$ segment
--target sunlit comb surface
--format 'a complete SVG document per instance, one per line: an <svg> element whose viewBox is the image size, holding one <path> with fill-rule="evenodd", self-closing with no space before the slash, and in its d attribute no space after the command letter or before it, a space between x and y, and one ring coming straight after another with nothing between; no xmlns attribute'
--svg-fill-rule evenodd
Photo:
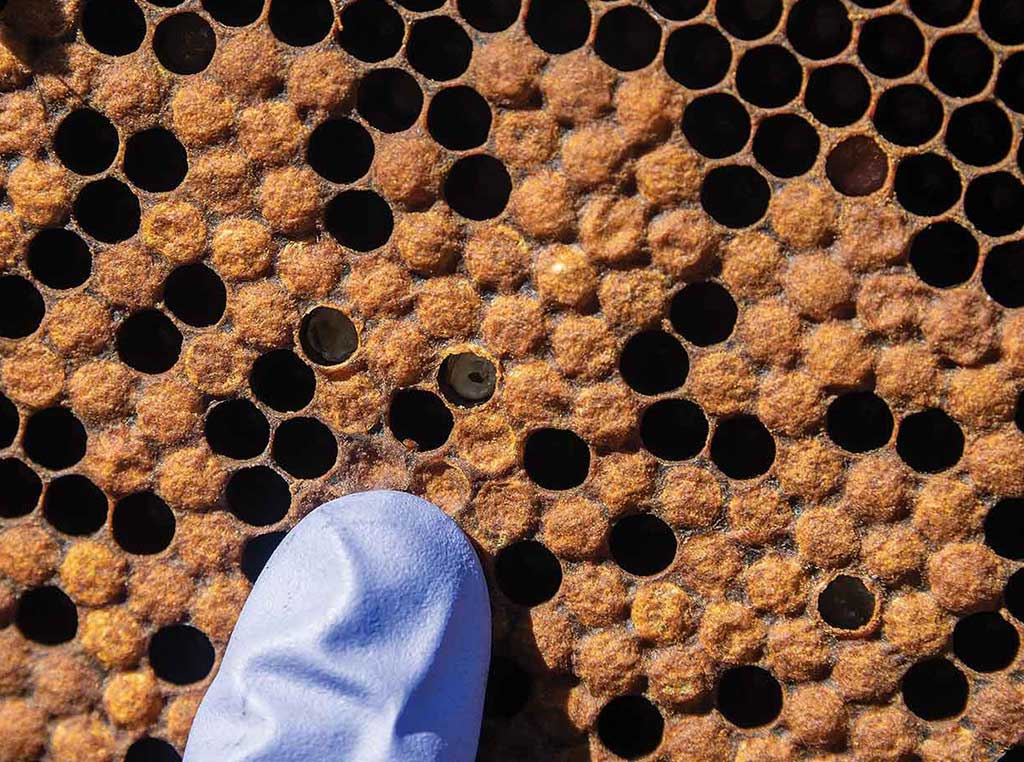
<svg viewBox="0 0 1024 762"><path fill-rule="evenodd" d="M441 505L478 545L492 594L494 653L480 762L644 759L659 762L1020 762L1024 737L1024 687L1018 655L1024 608L1024 311L1024 152L1024 12L1019 0L532 0L137 0L8 0L0 15L0 703L1 762L174 762L253 580L287 529L321 501L366 488L406 489Z"/></svg>

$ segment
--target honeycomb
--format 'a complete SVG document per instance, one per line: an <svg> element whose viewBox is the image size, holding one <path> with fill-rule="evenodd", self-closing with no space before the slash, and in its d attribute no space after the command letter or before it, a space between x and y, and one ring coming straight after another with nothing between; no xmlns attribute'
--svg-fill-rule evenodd
<svg viewBox="0 0 1024 762"><path fill-rule="evenodd" d="M1024 760L1024 675L1018 654L1024 617L1024 240L1024 146L1024 6L1016 0L158 0L0 0L0 762L163 762L180 759L191 721L254 579L287 530L322 500L371 487L409 490L441 505L476 543L492 593L494 645L479 760L700 762L968 762Z"/></svg>

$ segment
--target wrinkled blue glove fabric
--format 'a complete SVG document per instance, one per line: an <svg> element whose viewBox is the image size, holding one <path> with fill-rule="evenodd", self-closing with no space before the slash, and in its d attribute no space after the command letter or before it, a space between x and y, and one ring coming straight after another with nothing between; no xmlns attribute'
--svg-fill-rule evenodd
<svg viewBox="0 0 1024 762"><path fill-rule="evenodd" d="M490 612L485 580L472 546L453 521L429 502L401 492L377 491L347 496L322 505L300 522L283 540L258 579L242 611L219 670L196 715L183 762L472 762L476 753L490 652Z"/></svg>

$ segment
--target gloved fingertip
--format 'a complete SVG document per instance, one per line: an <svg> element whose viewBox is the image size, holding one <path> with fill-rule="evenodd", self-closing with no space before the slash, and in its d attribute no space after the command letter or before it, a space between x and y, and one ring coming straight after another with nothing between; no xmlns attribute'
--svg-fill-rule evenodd
<svg viewBox="0 0 1024 762"><path fill-rule="evenodd" d="M490 612L485 579L471 544L454 522L430 502L402 492L376 491L346 496L320 506L296 525L270 557L244 607L217 674L198 711L185 752L185 762L223 762L351 760L362 762L471 762L475 756L490 652Z"/></svg>

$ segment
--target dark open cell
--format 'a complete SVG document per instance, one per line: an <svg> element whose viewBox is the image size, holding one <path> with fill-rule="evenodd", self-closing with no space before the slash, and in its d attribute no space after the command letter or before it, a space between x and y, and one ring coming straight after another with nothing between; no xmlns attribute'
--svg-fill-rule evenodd
<svg viewBox="0 0 1024 762"><path fill-rule="evenodd" d="M255 22L260 16L263 10L265 0L202 0L202 5L204 9L215 21L226 26L237 27L246 26Z"/></svg>
<svg viewBox="0 0 1024 762"><path fill-rule="evenodd" d="M730 478L739 480L752 478L768 472L776 456L776 447L774 439L759 419L751 415L740 415L718 421L710 442L710 457L717 467Z"/></svg>
<svg viewBox="0 0 1024 762"><path fill-rule="evenodd" d="M63 118L54 135L53 146L59 160L70 170L80 175L95 175L107 169L115 159L119 144L119 138L117 130L106 116L90 108L79 108Z"/></svg>
<svg viewBox="0 0 1024 762"><path fill-rule="evenodd" d="M433 80L446 81L459 77L468 68L473 48L472 42L463 28L452 19L446 16L434 16L413 22L405 50L406 56L411 66L420 73Z"/></svg>
<svg viewBox="0 0 1024 762"><path fill-rule="evenodd" d="M454 425L453 415L439 396L428 390L411 388L398 390L392 396L388 414L388 426L394 438L411 449L426 451L437 449L447 442Z"/></svg>
<svg viewBox="0 0 1024 762"><path fill-rule="evenodd" d="M648 5L658 14L667 19L679 21L686 20L695 17L706 7L708 0L648 0Z"/></svg>
<svg viewBox="0 0 1024 762"><path fill-rule="evenodd" d="M987 293L997 302L1008 308L1024 307L1024 242L1015 241L995 246L986 255L982 271L982 283Z"/></svg>
<svg viewBox="0 0 1024 762"><path fill-rule="evenodd" d="M210 24L200 15L191 12L172 15L161 20L154 31L152 43L156 57L166 69L176 74L187 75L199 73L208 67L216 49L216 37Z"/></svg>
<svg viewBox="0 0 1024 762"><path fill-rule="evenodd" d="M1024 113L1024 53L1015 53L1004 61L1000 68L996 84L996 96L1015 112Z"/></svg>
<svg viewBox="0 0 1024 762"><path fill-rule="evenodd" d="M138 231L141 217L139 200L127 185L117 179L108 177L89 183L80 190L73 206L73 214L81 229L95 239L105 243L117 243L128 239Z"/></svg>
<svg viewBox="0 0 1024 762"><path fill-rule="evenodd" d="M11 339L22 338L31 334L38 328L45 314L45 303L37 288L29 280L17 275L0 275L0 336Z"/></svg>
<svg viewBox="0 0 1024 762"><path fill-rule="evenodd" d="M201 263L194 263L178 267L169 275L164 284L164 303L173 315L186 324L198 327L204 327L216 324L224 314L226 303L226 289L219 275L212 269Z"/></svg>
<svg viewBox="0 0 1024 762"><path fill-rule="evenodd" d="M637 576L648 576L656 574L669 567L676 555L677 541L672 529L662 520L651 514L647 513L628 516L618 521L612 529L609 538L609 547L613 560L624 570Z"/></svg>
<svg viewBox="0 0 1024 762"><path fill-rule="evenodd" d="M793 54L780 45L766 45L749 50L743 54L738 64L736 75L736 87L741 97L749 103L766 108L773 108L785 105L799 94L802 77L802 68Z"/></svg>
<svg viewBox="0 0 1024 762"><path fill-rule="evenodd" d="M45 645L56 645L70 641L76 636L78 625L78 618L76 606L65 593L55 586L45 586L26 591L19 597L15 619L16 624L22 635L29 640Z"/></svg>
<svg viewBox="0 0 1024 762"><path fill-rule="evenodd" d="M291 502L291 492L289 486L283 477L269 467L263 466L255 466L235 471L231 476L226 487L226 501L233 514L245 523L254 526L267 526L277 523L287 515Z"/></svg>
<svg viewBox="0 0 1024 762"><path fill-rule="evenodd" d="M902 682L902 695L907 708L917 716L927 721L934 721L947 719L957 716L965 709L968 696L968 682L962 671L949 661L943 658L933 658L921 661L909 668L904 675Z"/></svg>
<svg viewBox="0 0 1024 762"><path fill-rule="evenodd" d="M513 717L524 708L531 694L531 678L528 672L510 660L496 655L492 655L488 673L483 711L485 717L502 718Z"/></svg>
<svg viewBox="0 0 1024 762"><path fill-rule="evenodd" d="M243 548L240 565L243 573L250 582L254 583L277 548L286 535L285 531L275 531L256 536L249 539Z"/></svg>
<svg viewBox="0 0 1024 762"><path fill-rule="evenodd" d="M328 472L337 460L338 447L335 437L323 423L316 419L308 417L297 417L286 421L279 425L273 437L272 456L275 462L295 478L306 479L316 478Z"/></svg>
<svg viewBox="0 0 1024 762"><path fill-rule="evenodd" d="M13 442L17 434L19 426L19 414L15 405L0 391L0 450L9 447Z"/></svg>
<svg viewBox="0 0 1024 762"><path fill-rule="evenodd" d="M80 25L83 36L88 44L102 53L114 56L122 56L130 54L139 48L146 34L146 18L135 0L86 0L83 4Z"/></svg>
<svg viewBox="0 0 1024 762"><path fill-rule="evenodd" d="M956 158L968 164L976 166L986 166L996 163L1006 156L1010 149L1013 133L1010 121L1005 112L992 102L979 102L962 106L953 112L948 123L945 138L946 145Z"/></svg>
<svg viewBox="0 0 1024 762"><path fill-rule="evenodd" d="M384 245L389 239L393 229L393 216L390 208L381 196L370 190L346 190L336 195L327 205L324 224L328 231L338 242L347 247L359 251L369 251Z"/></svg>
<svg viewBox="0 0 1024 762"><path fill-rule="evenodd" d="M112 533L116 543L128 553L140 555L151 555L159 553L169 546L174 535L176 523L173 512L162 499L153 493L148 491L133 494L123 498L115 504L111 521Z"/></svg>
<svg viewBox="0 0 1024 762"><path fill-rule="evenodd" d="M675 29L668 37L664 54L664 66L670 77L679 83L691 89L701 89L710 87L720 82L728 71L732 58L731 46L722 33L709 24L696 24Z"/></svg>
<svg viewBox="0 0 1024 762"><path fill-rule="evenodd" d="M987 85L993 71L994 55L987 45L974 35L964 33L945 36L936 41L929 52L927 72L930 80L939 90L951 96L966 97L977 94Z"/></svg>
<svg viewBox="0 0 1024 762"><path fill-rule="evenodd" d="M826 175L835 189L847 196L862 196L869 195L880 189L884 185L889 170L888 157L871 137L860 135L845 139L834 147L827 157L825 167Z"/></svg>
<svg viewBox="0 0 1024 762"><path fill-rule="evenodd" d="M497 373L493 363L486 358L470 352L461 352L446 356L438 369L438 386L445 398L452 404L462 407L471 407L485 403L492 397L495 390Z"/></svg>
<svg viewBox="0 0 1024 762"><path fill-rule="evenodd" d="M703 155L712 158L724 158L741 150L750 136L750 117L740 102L732 95L725 93L714 93L699 97L689 103L685 110L682 122L682 130L690 144Z"/></svg>
<svg viewBox="0 0 1024 762"><path fill-rule="evenodd" d="M527 33L536 45L546 52L554 54L565 53L580 47L586 42L590 32L591 22L591 12L587 0L531 0L526 14L525 25Z"/></svg>
<svg viewBox="0 0 1024 762"><path fill-rule="evenodd" d="M943 119L943 108L936 96L920 85L899 85L884 92L877 102L873 118L876 127L881 135L891 142L903 146L919 145L928 141L938 133Z"/></svg>
<svg viewBox="0 0 1024 762"><path fill-rule="evenodd" d="M169 370L177 361L181 350L182 336L179 330L168 317L158 310L150 309L134 313L122 322L118 329L116 339L118 355L125 364L143 373L158 374Z"/></svg>
<svg viewBox="0 0 1024 762"><path fill-rule="evenodd" d="M643 68L652 62L656 56L660 47L661 37L661 28L657 22L643 10L636 6L619 6L602 15L598 23L594 46L595 52L606 63L616 69L623 71L632 71Z"/></svg>
<svg viewBox="0 0 1024 762"><path fill-rule="evenodd" d="M87 442L87 434L83 425L71 411L62 407L52 407L35 412L26 421L22 444L24 452L34 462L53 471L65 469L79 462L85 453Z"/></svg>
<svg viewBox="0 0 1024 762"><path fill-rule="evenodd" d="M449 171L444 184L444 196L450 207L464 217L475 220L489 219L497 216L505 209L511 190L511 178L503 163L491 156L483 153L464 157L455 162Z"/></svg>
<svg viewBox="0 0 1024 762"><path fill-rule="evenodd" d="M736 303L729 292L721 284L711 281L690 284L681 289L673 298L670 308L670 321L674 330L691 343L700 346L708 346L725 341L732 333L738 314Z"/></svg>
<svg viewBox="0 0 1024 762"><path fill-rule="evenodd" d="M359 113L370 125L383 132L394 133L406 130L414 124L421 111L423 103L423 93L415 79L405 71L393 68L370 70L360 80L357 95L357 108Z"/></svg>
<svg viewBox="0 0 1024 762"><path fill-rule="evenodd" d="M858 41L858 55L860 59L869 70L879 76L887 78L895 78L903 76L914 70L921 61L924 51L924 38L916 24L906 16L899 14L890 14L868 20L861 29Z"/></svg>
<svg viewBox="0 0 1024 762"><path fill-rule="evenodd" d="M73 231L56 228L49 228L38 231L29 244L27 252L27 261L32 275L43 284L54 289L66 289L78 286L85 282L91 273L92 259L88 245Z"/></svg>
<svg viewBox="0 0 1024 762"><path fill-rule="evenodd" d="M396 0L398 4L411 11L416 12L424 12L437 9L443 5L446 0Z"/></svg>
<svg viewBox="0 0 1024 762"><path fill-rule="evenodd" d="M207 636L200 630L190 625L178 624L162 628L152 636L149 646L149 663L156 675L161 679L177 685L185 685L200 681L210 673L215 659L215 651Z"/></svg>
<svg viewBox="0 0 1024 762"><path fill-rule="evenodd" d="M704 447L709 433L709 425L703 410L693 402L683 399L669 399L656 402L643 412L640 427L640 434L643 446L655 456L664 460L678 461L694 458Z"/></svg>
<svg viewBox="0 0 1024 762"><path fill-rule="evenodd" d="M866 79L859 69L849 64L837 64L813 70L810 74L804 99L807 109L823 124L834 127L843 127L858 121L867 110L871 96L871 89Z"/></svg>
<svg viewBox="0 0 1024 762"><path fill-rule="evenodd" d="M627 341L621 353L619 363L620 374L625 382L634 390L644 395L656 395L676 389L684 383L689 369L688 357L684 348L676 338L662 330L650 330L635 335Z"/></svg>
<svg viewBox="0 0 1024 762"><path fill-rule="evenodd" d="M344 6L340 14L340 30L337 36L339 44L354 57L360 60L373 63L385 60L399 51L405 34L405 27L401 16L393 6L384 0L357 0Z"/></svg>
<svg viewBox="0 0 1024 762"><path fill-rule="evenodd" d="M979 15L982 27L987 35L993 40L1004 45L1012 45L1024 43L1024 6L1017 0L982 0L979 10Z"/></svg>
<svg viewBox="0 0 1024 762"><path fill-rule="evenodd" d="M319 305L304 316L299 329L299 340L305 355L314 363L325 366L333 366L345 362L358 348L358 333L350 318L339 309Z"/></svg>
<svg viewBox="0 0 1024 762"><path fill-rule="evenodd" d="M922 154L905 156L900 162L896 171L894 186L897 199L900 205L912 213L923 216L936 216L951 208L960 198L962 191L962 183L959 175L949 160L943 156L930 152Z"/></svg>
<svg viewBox="0 0 1024 762"><path fill-rule="evenodd" d="M26 464L15 458L0 459L0 518L14 518L28 514L36 507L42 490L42 482L39 476Z"/></svg>
<svg viewBox="0 0 1024 762"><path fill-rule="evenodd" d="M536 541L528 540L514 543L500 550L495 561L495 574L498 586L506 597L516 604L532 607L551 599L558 592L562 579L562 569L556 557L543 545Z"/></svg>
<svg viewBox="0 0 1024 762"><path fill-rule="evenodd" d="M769 724L778 716L782 709L783 695L781 687L776 679L765 669L750 665L729 668L720 676L716 699L716 705L720 713L732 724L742 728L752 728Z"/></svg>
<svg viewBox="0 0 1024 762"><path fill-rule="evenodd" d="M664 721L657 707L641 695L625 695L614 698L604 706L597 718L597 731L599 740L609 751L625 759L636 759L647 755L655 751L661 743L664 729Z"/></svg>
<svg viewBox="0 0 1024 762"><path fill-rule="evenodd" d="M550 490L561 490L570 489L583 483L589 471L591 458L588 446L578 435L571 431L551 428L545 428L532 431L527 435L523 453L523 466L531 480L543 488Z"/></svg>
<svg viewBox="0 0 1024 762"><path fill-rule="evenodd" d="M713 168L705 177L701 189L701 204L705 211L721 224L731 228L740 228L749 226L761 219L767 210L770 199L770 188L764 177L756 170L748 166L730 165Z"/></svg>
<svg viewBox="0 0 1024 762"><path fill-rule="evenodd" d="M1004 590L1004 602L1007 609L1018 621L1024 623L1024 567L1013 573L1008 580Z"/></svg>
<svg viewBox="0 0 1024 762"><path fill-rule="evenodd" d="M1019 649L1020 639L1016 628L1005 620L999 612L980 612L961 618L955 627L953 635L953 649L957 658L972 670L979 672L994 672L1007 668L1015 659Z"/></svg>
<svg viewBox="0 0 1024 762"><path fill-rule="evenodd" d="M479 31L491 33L501 31L512 25L519 16L521 5L520 0L458 0L457 4L458 12L466 22Z"/></svg>
<svg viewBox="0 0 1024 762"><path fill-rule="evenodd" d="M231 458L243 460L255 457L264 451L270 439L270 426L265 416L253 403L245 399L234 399L222 402L210 408L205 417L204 430L206 439L212 451Z"/></svg>
<svg viewBox="0 0 1024 762"><path fill-rule="evenodd" d="M846 630L857 630L868 624L873 617L876 606L875 596L859 578L843 574L836 577L819 593L817 601L818 612L824 622L835 628Z"/></svg>
<svg viewBox="0 0 1024 762"><path fill-rule="evenodd" d="M984 523L985 542L999 555L1012 560L1024 560L1024 498L1003 498L989 510Z"/></svg>
<svg viewBox="0 0 1024 762"><path fill-rule="evenodd" d="M47 521L61 533L76 536L92 535L105 524L108 513L108 498L90 479L76 473L55 478L47 487L43 500L43 514Z"/></svg>
<svg viewBox="0 0 1024 762"><path fill-rule="evenodd" d="M327 36L335 22L334 8L331 0L270 0L270 7L268 21L271 31L277 39L291 46L302 47L316 44Z"/></svg>
<svg viewBox="0 0 1024 762"><path fill-rule="evenodd" d="M872 392L852 392L837 397L829 406L826 418L826 428L829 436L836 445L850 452L865 452L876 449L886 444L890 439L894 425L893 416L886 402Z"/></svg>
<svg viewBox="0 0 1024 762"><path fill-rule="evenodd" d="M783 5L782 0L717 0L715 7L716 17L723 28L733 36L745 40L753 40L767 35L777 26L782 14Z"/></svg>
<svg viewBox="0 0 1024 762"><path fill-rule="evenodd" d="M969 231L957 222L946 220L929 225L919 232L912 241L909 254L909 261L919 278L926 283L938 288L948 288L967 281L973 274L977 265L979 250L977 241Z"/></svg>
<svg viewBox="0 0 1024 762"><path fill-rule="evenodd" d="M1017 232L1024 224L1024 187L1018 179L1008 172L1000 171L980 176L971 181L967 188L964 198L964 210L970 222L980 231L992 236L1002 236Z"/></svg>
<svg viewBox="0 0 1024 762"><path fill-rule="evenodd" d="M125 174L133 185L149 192L167 192L179 186L186 176L188 169L188 160L186 150L171 131L161 128L153 128L134 134L126 143L123 164Z"/></svg>
<svg viewBox="0 0 1024 762"><path fill-rule="evenodd" d="M124 762L181 762L181 757L172 745L161 739L153 737L143 737L133 743L128 749L124 758Z"/></svg>
<svg viewBox="0 0 1024 762"><path fill-rule="evenodd" d="M1024 746L1020 745L1012 747L1008 750L999 758L997 762L1024 762Z"/></svg>
<svg viewBox="0 0 1024 762"><path fill-rule="evenodd" d="M292 412L300 410L310 403L314 395L316 382L314 371L292 351L287 349L279 349L263 354L254 362L250 375L250 386L257 399L275 410L283 412Z"/></svg>
<svg viewBox="0 0 1024 762"><path fill-rule="evenodd" d="M486 100L472 88L462 85L440 90L431 100L427 116L427 127L431 135L438 143L452 150L464 150L477 147L486 142L492 122L491 110Z"/></svg>
<svg viewBox="0 0 1024 762"><path fill-rule="evenodd" d="M972 4L972 0L910 0L911 11L922 21L932 26L939 27L947 27L957 24L965 18L970 11Z"/></svg>
<svg viewBox="0 0 1024 762"><path fill-rule="evenodd" d="M846 48L850 41L852 32L852 25L845 7L840 0L799 0L790 10L786 26L786 35L798 53L812 59L823 59L833 57Z"/></svg>
<svg viewBox="0 0 1024 762"><path fill-rule="evenodd" d="M803 118L794 114L780 114L762 120L755 133L752 148L756 160L776 177L794 177L805 173L815 164L820 146L820 139L816 130Z"/></svg>
<svg viewBox="0 0 1024 762"><path fill-rule="evenodd" d="M365 175L371 166L375 151L374 144L369 132L359 123L347 118L330 119L319 125L310 136L307 151L307 161L312 169L327 180L337 183L349 183Z"/></svg>

